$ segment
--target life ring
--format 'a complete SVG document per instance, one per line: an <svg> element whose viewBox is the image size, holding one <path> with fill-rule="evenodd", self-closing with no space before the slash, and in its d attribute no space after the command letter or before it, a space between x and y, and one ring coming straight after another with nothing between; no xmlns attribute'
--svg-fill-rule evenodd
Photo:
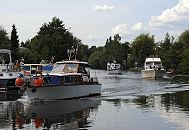
<svg viewBox="0 0 189 130"><path fill-rule="evenodd" d="M36 78L32 81L34 86L36 87L40 87L43 86L44 81L42 77L38 77Z"/></svg>
<svg viewBox="0 0 189 130"><path fill-rule="evenodd" d="M15 84L16 86L20 88L21 88L25 85L25 81L24 78L22 78L18 77L17 79L16 77Z"/></svg>

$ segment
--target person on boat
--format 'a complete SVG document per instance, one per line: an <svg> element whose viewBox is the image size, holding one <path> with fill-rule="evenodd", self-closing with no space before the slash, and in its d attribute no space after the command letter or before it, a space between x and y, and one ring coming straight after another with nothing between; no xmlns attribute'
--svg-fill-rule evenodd
<svg viewBox="0 0 189 130"><path fill-rule="evenodd" d="M15 69L16 71L20 71L20 64L18 60L17 60L15 64Z"/></svg>
<svg viewBox="0 0 189 130"><path fill-rule="evenodd" d="M24 58L22 57L20 61L20 67L22 71L24 68Z"/></svg>

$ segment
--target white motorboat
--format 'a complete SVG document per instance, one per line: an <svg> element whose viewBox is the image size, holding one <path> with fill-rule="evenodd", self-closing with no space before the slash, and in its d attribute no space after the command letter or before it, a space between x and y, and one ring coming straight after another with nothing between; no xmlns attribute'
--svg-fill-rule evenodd
<svg viewBox="0 0 189 130"><path fill-rule="evenodd" d="M159 78L163 78L165 73L165 71L162 65L161 59L159 58L146 58L144 65L144 70L142 70L142 77L145 78L154 79Z"/></svg>
<svg viewBox="0 0 189 130"><path fill-rule="evenodd" d="M107 70L108 74L121 74L121 66L118 62L117 64L115 60L113 63L109 63L108 61L107 66Z"/></svg>
<svg viewBox="0 0 189 130"><path fill-rule="evenodd" d="M65 61L57 62L54 66L51 72L47 75L45 75L41 77L31 77L31 80L26 80L30 82L24 84L26 85L23 87L26 89L26 93L29 98L32 99L42 99L46 100L57 99L66 99L82 97L88 96L99 95L101 94L101 85L98 81L97 77L92 77L90 74L90 66L87 62L83 62L75 60L67 60L69 61Z"/></svg>
<svg viewBox="0 0 189 130"><path fill-rule="evenodd" d="M11 51L7 49L0 49L0 91L2 92L6 92L12 90L17 90L15 91L19 90L19 88L15 86L15 81L17 77L18 77L20 73L21 74L20 70L17 67L16 69L13 63L12 64Z"/></svg>

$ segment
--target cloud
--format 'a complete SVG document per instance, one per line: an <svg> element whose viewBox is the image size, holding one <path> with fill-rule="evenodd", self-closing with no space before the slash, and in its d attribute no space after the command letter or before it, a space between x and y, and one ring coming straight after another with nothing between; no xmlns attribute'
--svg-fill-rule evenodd
<svg viewBox="0 0 189 130"><path fill-rule="evenodd" d="M131 29L134 31L141 31L143 28L143 23L139 22L134 25L133 26Z"/></svg>
<svg viewBox="0 0 189 130"><path fill-rule="evenodd" d="M83 38L82 40L84 44L88 43L89 46L98 46L102 45L103 42L104 44L104 37L107 37L105 36L99 34L99 35L94 34L90 34L84 37Z"/></svg>
<svg viewBox="0 0 189 130"><path fill-rule="evenodd" d="M130 29L128 24L126 23L122 23L124 24L120 24L115 27L112 29L112 33L113 35L118 34L126 34L130 32L128 32L129 30Z"/></svg>
<svg viewBox="0 0 189 130"><path fill-rule="evenodd" d="M111 11L115 9L115 7L111 5L106 5L100 6L102 5L97 5L92 9L95 11Z"/></svg>
<svg viewBox="0 0 189 130"><path fill-rule="evenodd" d="M156 16L152 16L150 19L149 24L148 22L150 28L151 27L169 27L180 26L187 24L188 24L189 20L189 0L179 0L178 4L175 6L169 9L164 10L161 14L162 15Z"/></svg>
<svg viewBox="0 0 189 130"><path fill-rule="evenodd" d="M139 22L135 24L131 26L130 26L126 23L120 24L113 28L112 31L112 35L118 34L123 37L128 36L126 37L133 35L141 33L144 29L143 23Z"/></svg>

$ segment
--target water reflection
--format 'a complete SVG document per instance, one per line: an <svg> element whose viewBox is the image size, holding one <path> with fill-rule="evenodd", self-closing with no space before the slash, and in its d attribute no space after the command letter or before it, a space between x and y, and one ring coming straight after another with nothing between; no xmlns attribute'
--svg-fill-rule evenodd
<svg viewBox="0 0 189 130"><path fill-rule="evenodd" d="M125 74L114 77L110 75L107 76L104 71L99 71L101 77L100 78L102 85L102 94L100 98L95 97L79 99L69 100L47 101L38 101L32 102L26 99L22 99L16 100L21 97L6 95L0 95L0 129L97 129L108 130L121 129L135 130L139 129L152 130L189 130L188 121L189 123L189 83L187 78L176 77L159 80L143 80L140 73L130 73L122 72Z"/></svg>
<svg viewBox="0 0 189 130"><path fill-rule="evenodd" d="M98 104L100 103L100 99L95 98L91 99L79 99L71 100L53 101L37 102L33 102L26 108L25 112L26 118L24 119L29 120L31 120L31 123L35 125L36 128L42 127L45 128L49 128L53 127L55 129L59 129L57 128L64 129L62 128L67 129L67 128L72 129L82 128L88 123L87 118L89 115L91 110L97 108Z"/></svg>
<svg viewBox="0 0 189 130"><path fill-rule="evenodd" d="M21 93L13 92L4 92L0 93L0 101L13 101L21 98L22 94Z"/></svg>
<svg viewBox="0 0 189 130"><path fill-rule="evenodd" d="M169 111L169 109L175 107L179 108L179 110L189 112L189 101L188 103L189 95L189 91L188 90L184 91L181 91L169 93L162 94L158 95L144 96L138 96L126 99L106 99L106 101L110 102L115 106L121 106L121 104L126 104L133 103L141 107L142 108L147 107L152 108L156 106L157 106L158 103L161 107L166 109L166 111Z"/></svg>
<svg viewBox="0 0 189 130"><path fill-rule="evenodd" d="M115 111L117 116L122 119L119 119L116 118L115 124L120 124L118 123L122 121L120 120L124 120L125 125L122 125L121 129L124 129L124 127L131 130L138 129L141 127L145 127L145 129L151 129L156 130L160 129L169 130L184 130L182 129L188 130L189 128L188 124L189 118L189 101L188 103L189 95L189 91L177 91L179 92L174 92L170 93L155 95L147 96L143 96L129 97L126 99L106 99L104 104L108 103L112 105L105 109L108 111ZM162 128L158 128L160 124ZM116 122L118 120L120 121ZM134 119L135 123L133 121ZM131 123L128 122L133 122ZM148 123L145 122L150 122Z"/></svg>
<svg viewBox="0 0 189 130"><path fill-rule="evenodd" d="M168 112L170 109L171 108L176 107L180 109L178 110L185 111L189 112L189 101L188 103L189 95L189 91L181 91L179 92L171 93L163 94L161 97L161 103L166 109Z"/></svg>

